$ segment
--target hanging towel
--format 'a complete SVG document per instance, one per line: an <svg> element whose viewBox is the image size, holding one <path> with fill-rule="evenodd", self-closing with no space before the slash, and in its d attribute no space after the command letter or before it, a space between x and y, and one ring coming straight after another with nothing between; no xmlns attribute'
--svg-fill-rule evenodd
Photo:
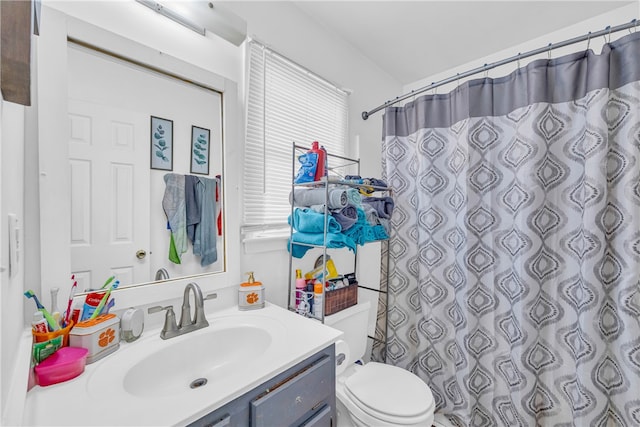
<svg viewBox="0 0 640 427"><path fill-rule="evenodd" d="M293 214L293 224L289 215L288 222L297 231L308 233L317 233L324 234L325 215L317 212L308 208L295 208ZM327 226L327 233L339 233L342 229L339 223L330 215L326 216Z"/></svg>
<svg viewBox="0 0 640 427"><path fill-rule="evenodd" d="M187 251L188 242L186 228L185 180L184 175L170 173L164 174L164 180L166 185L162 205L169 224L174 245L175 255L171 254L169 258L174 262L176 258L180 260L181 255ZM170 248L170 251L174 250Z"/></svg>
<svg viewBox="0 0 640 427"><path fill-rule="evenodd" d="M191 175L185 175L185 192L186 214L186 219L187 235L192 244L193 244L195 237L195 229L200 220L200 201L198 197L197 189L198 177Z"/></svg>
<svg viewBox="0 0 640 427"><path fill-rule="evenodd" d="M308 207L313 205L317 205L325 203L326 190L323 188L318 188L316 189L294 189L294 192L289 194L289 202L295 206L302 207ZM345 207L348 203L347 195L345 190L336 188L328 190L327 203L329 209L339 209Z"/></svg>
<svg viewBox="0 0 640 427"><path fill-rule="evenodd" d="M290 247L292 256L296 258L302 258L311 247L305 245L313 245L320 246L324 244L324 235L321 233L311 233L295 232L287 243L288 251ZM327 233L326 248L347 248L354 252L356 248L355 242L344 234L342 233ZM292 240L294 244L290 244Z"/></svg>
<svg viewBox="0 0 640 427"><path fill-rule="evenodd" d="M200 221L195 227L195 236L193 246L193 254L201 256L201 266L206 266L214 263L217 259L217 235L216 212L216 180L202 177L198 177L197 190L200 203Z"/></svg>

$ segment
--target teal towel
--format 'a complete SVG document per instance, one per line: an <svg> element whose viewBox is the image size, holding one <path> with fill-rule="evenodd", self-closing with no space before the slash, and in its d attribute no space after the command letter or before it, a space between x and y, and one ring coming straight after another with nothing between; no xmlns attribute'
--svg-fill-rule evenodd
<svg viewBox="0 0 640 427"><path fill-rule="evenodd" d="M292 235L293 245L290 239L287 243L287 248L290 248L292 256L296 258L302 258L311 247L305 245L313 245L320 246L324 244L324 235L320 233L309 233L297 232ZM355 242L343 233L327 233L326 248L347 248L354 252L355 252L356 246Z"/></svg>
<svg viewBox="0 0 640 427"><path fill-rule="evenodd" d="M307 233L324 233L325 215L308 208L296 208L293 213L293 225L289 215L288 222L297 231ZM326 218L327 224L327 233L338 233L343 229L334 217L328 214Z"/></svg>

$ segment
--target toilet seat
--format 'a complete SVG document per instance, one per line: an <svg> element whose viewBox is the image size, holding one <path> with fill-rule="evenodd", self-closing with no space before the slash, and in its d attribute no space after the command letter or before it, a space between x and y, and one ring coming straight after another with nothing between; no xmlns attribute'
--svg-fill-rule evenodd
<svg viewBox="0 0 640 427"><path fill-rule="evenodd" d="M370 362L358 369L342 383L342 394L345 406L358 409L356 412L381 422L391 425L424 425L427 421L432 419L435 407L433 396L428 386L418 377L412 373L401 368L376 362Z"/></svg>

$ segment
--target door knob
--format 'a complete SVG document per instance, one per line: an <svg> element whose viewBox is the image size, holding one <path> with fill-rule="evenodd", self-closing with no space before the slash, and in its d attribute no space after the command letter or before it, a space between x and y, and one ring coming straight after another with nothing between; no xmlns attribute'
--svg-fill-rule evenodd
<svg viewBox="0 0 640 427"><path fill-rule="evenodd" d="M146 256L146 251L141 249L136 252L136 257L141 260L142 258L143 260Z"/></svg>

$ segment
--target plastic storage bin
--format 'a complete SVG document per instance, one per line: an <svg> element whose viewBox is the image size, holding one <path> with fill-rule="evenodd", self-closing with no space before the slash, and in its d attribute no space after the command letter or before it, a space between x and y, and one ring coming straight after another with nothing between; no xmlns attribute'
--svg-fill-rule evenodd
<svg viewBox="0 0 640 427"><path fill-rule="evenodd" d="M35 367L37 381L40 386L46 386L66 381L76 377L84 371L88 352L87 348L67 347L63 347Z"/></svg>
<svg viewBox="0 0 640 427"><path fill-rule="evenodd" d="M88 320L80 322L72 329L69 335L69 342L71 347L82 347L89 350L87 357L87 364L90 364L115 351L119 348L120 332L120 319L114 314L103 314L92 320Z"/></svg>

